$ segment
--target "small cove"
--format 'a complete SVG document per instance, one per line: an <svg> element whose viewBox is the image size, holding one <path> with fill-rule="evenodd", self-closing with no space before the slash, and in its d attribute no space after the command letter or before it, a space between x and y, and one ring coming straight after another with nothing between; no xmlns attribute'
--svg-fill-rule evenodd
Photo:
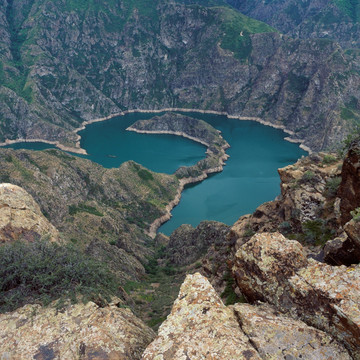
<svg viewBox="0 0 360 360"><path fill-rule="evenodd" d="M201 220L216 220L231 225L242 215L253 212L261 203L272 200L280 193L278 169L294 162L306 152L297 145L283 140L287 136L283 131L251 121L242 121L235 119L230 119L222 115L194 113L185 114L206 121L222 132L222 136L231 146L226 153L230 155L223 172L211 175L203 182L186 186L179 205L173 209L171 219L158 230L168 235L176 228L182 224L187 223L196 227ZM206 148L202 145L193 141L173 135L140 134L124 130L139 119L147 119L160 114L148 113L130 113L105 121L87 125L85 130L80 131L82 148L86 149L88 156L82 156L109 168L118 166L125 161L133 160L154 171L171 174L180 166L189 166L204 158ZM25 148L37 150L54 147L43 143L18 143L7 147L16 148Z"/></svg>

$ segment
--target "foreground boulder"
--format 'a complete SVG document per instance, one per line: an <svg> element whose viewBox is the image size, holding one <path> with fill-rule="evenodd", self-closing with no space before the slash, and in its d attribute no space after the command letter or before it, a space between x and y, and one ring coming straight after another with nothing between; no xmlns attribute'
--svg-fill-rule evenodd
<svg viewBox="0 0 360 360"><path fill-rule="evenodd" d="M53 241L58 239L59 235L56 229L43 215L38 204L34 200L30 194L20 187L12 184L2 183L4 184L0 184L0 244L6 242L14 241L20 239L31 241L37 240L47 235Z"/></svg>
<svg viewBox="0 0 360 360"><path fill-rule="evenodd" d="M107 307L101 308L92 302L85 304L70 305L60 311L54 308L44 308L39 305L27 305L13 312L0 315L0 359L35 359L39 360L62 359L73 360L77 359L88 360L108 360L112 359L123 360L132 360L139 359L144 349L154 336L154 332L149 328L128 309L120 308L115 303Z"/></svg>
<svg viewBox="0 0 360 360"><path fill-rule="evenodd" d="M324 359L332 359L340 360L351 359L347 351L332 338L322 331L306 325L304 322L287 317L277 311L268 304L262 304L254 306L249 304L235 304L234 309L241 325L241 328L251 341L263 359L311 359L315 360Z"/></svg>
<svg viewBox="0 0 360 360"><path fill-rule="evenodd" d="M225 307L213 288L205 277L197 273L193 275L188 275L181 287L179 295L173 306L171 313L159 329L157 338L149 345L143 355L144 360L158 359L165 360L189 359L193 360L202 359L245 359L249 360L262 359L250 343L247 337L241 330L233 311Z"/></svg>
<svg viewBox="0 0 360 360"><path fill-rule="evenodd" d="M278 233L262 233L254 236L237 251L233 271L237 285L249 301L259 300L268 302L283 313L287 313L295 318L299 318L306 323L329 333L340 342L345 345L355 360L360 358L360 310L358 305L360 301L360 265L348 268L344 266L335 267L306 258L304 249L298 242L289 240Z"/></svg>
<svg viewBox="0 0 360 360"><path fill-rule="evenodd" d="M178 360L187 359L196 360L200 359L223 360L276 359L339 360L350 360L350 357L344 347L327 334L307 325L303 322L282 315L269 305L263 304L258 305L240 304L233 306L225 307L206 278L197 273L193 275L188 275L181 288L179 295L167 320L161 325L157 338L148 346L143 355L143 360Z"/></svg>

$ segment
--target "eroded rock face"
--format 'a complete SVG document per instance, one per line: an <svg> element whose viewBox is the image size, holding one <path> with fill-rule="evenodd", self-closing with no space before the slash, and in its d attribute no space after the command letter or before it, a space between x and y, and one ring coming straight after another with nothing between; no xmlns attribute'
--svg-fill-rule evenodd
<svg viewBox="0 0 360 360"><path fill-rule="evenodd" d="M344 161L342 169L342 181L339 190L341 201L340 205L341 215L341 219L342 225L349 221L352 217L350 213L351 211L360 206L360 144L356 142L352 144Z"/></svg>
<svg viewBox="0 0 360 360"><path fill-rule="evenodd" d="M4 183L0 185L0 244L2 243L14 241L20 239L24 239L30 241L38 240L42 237L48 236L53 241L58 240L59 234L57 230L43 215L39 207L30 194L20 187L10 184Z"/></svg>
<svg viewBox="0 0 360 360"><path fill-rule="evenodd" d="M262 359L311 359L315 360L324 359L333 359L335 360L350 359L350 357L345 349L324 332L306 325L304 322L292 319L283 315L267 304L262 304L254 306L249 304L235 304L234 309L241 325L241 328L251 341L258 351Z"/></svg>
<svg viewBox="0 0 360 360"><path fill-rule="evenodd" d="M298 160L295 164L287 166L278 170L281 181L281 195L276 200L260 205L252 215L246 215L240 218L233 226L231 230L231 235L235 240L237 249L247 241L252 234L262 232L270 232L277 231L293 233L298 233L302 232L302 224L309 221L315 221L319 219L336 233L340 223L340 213L338 208L337 187L340 181L341 167L341 161L330 155L323 153L318 153Z"/></svg>
<svg viewBox="0 0 360 360"><path fill-rule="evenodd" d="M128 309L119 308L115 303L102 309L90 301L87 305L81 304L67 306L63 311L58 311L54 308L44 308L38 305L27 305L13 312L0 315L0 359L64 359L73 360L77 359L96 360L131 360L140 359L142 352L155 335L153 331L149 328Z"/></svg>
<svg viewBox="0 0 360 360"><path fill-rule="evenodd" d="M168 360L193 359L245 359L250 360L261 359L240 328L233 311L225 307L208 280L198 273L188 276L181 287L179 295L173 306L171 313L159 329L157 338L148 346L143 355L143 360L157 359Z"/></svg>
<svg viewBox="0 0 360 360"><path fill-rule="evenodd" d="M187 224L182 225L175 230L174 230L169 239L169 242L166 249L166 257L171 263L182 266L190 264L199 259L212 244L220 245L225 242L226 235L228 234L230 227L224 224L216 221L203 221L195 228Z"/></svg>
<svg viewBox="0 0 360 360"><path fill-rule="evenodd" d="M342 266L335 267L305 258L305 253L301 245L295 241L288 240L278 233L263 233L254 236L237 251L233 271L238 286L242 293L251 301L259 300L271 303L279 310L299 318L308 324L327 332L343 344L344 344L355 360L360 358L360 310L358 305L360 301L360 265L349 268Z"/></svg>

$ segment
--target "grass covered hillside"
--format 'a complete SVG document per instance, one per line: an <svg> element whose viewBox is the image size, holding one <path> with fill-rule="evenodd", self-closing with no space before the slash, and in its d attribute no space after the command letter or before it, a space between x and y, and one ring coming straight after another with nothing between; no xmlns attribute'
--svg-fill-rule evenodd
<svg viewBox="0 0 360 360"><path fill-rule="evenodd" d="M154 220L165 214L165 206L174 198L178 188L178 181L174 176L154 173L133 162L127 162L115 169L106 169L90 161L71 156L57 150L50 150L38 152L19 150L1 149L0 156L1 175L0 181L19 185L31 194L40 207L42 212L60 232L63 239L79 246L81 250L101 261L105 261L120 280L136 280L143 276L145 271L143 266L153 251L149 247L150 239L147 234L148 227Z"/></svg>

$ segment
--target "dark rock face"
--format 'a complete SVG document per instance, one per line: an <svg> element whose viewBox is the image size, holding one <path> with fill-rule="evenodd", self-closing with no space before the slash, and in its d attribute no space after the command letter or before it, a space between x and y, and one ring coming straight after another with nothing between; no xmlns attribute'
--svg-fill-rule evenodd
<svg viewBox="0 0 360 360"><path fill-rule="evenodd" d="M344 265L349 266L360 262L360 244L352 240L352 238L348 236L345 231L343 234L333 240L327 242L324 248L324 261L331 265Z"/></svg>
<svg viewBox="0 0 360 360"><path fill-rule="evenodd" d="M170 236L169 243L166 248L166 257L172 264L181 265L181 266L191 264L205 254L210 245L223 245L223 244L230 229L230 227L222 223L214 221L202 221L195 229L190 225L185 224L176 229Z"/></svg>
<svg viewBox="0 0 360 360"><path fill-rule="evenodd" d="M349 221L352 217L350 213L352 211L356 208L360 206L360 145L357 141L351 146L347 155L344 161L342 169L342 181L339 190L339 197L341 198L340 207L341 215L341 219L342 225Z"/></svg>
<svg viewBox="0 0 360 360"><path fill-rule="evenodd" d="M0 139L39 138L75 145L76 137L72 130L79 127L82 121L106 116L128 109L140 108L147 109L170 107L183 107L225 111L234 115L258 117L293 131L295 139L306 139L305 144L316 150L333 146L343 139L350 126L349 118L357 118L360 78L358 74L359 62L357 53L346 54L335 42L320 40L295 40L276 33L266 25L252 22L233 10L222 8L209 8L170 3L163 1L153 2L146 10L124 0L113 6L105 1L98 7L65 4L35 1L24 10L14 1L10 7L0 15L1 31L5 33L0 45L5 50L0 56L3 69L0 73L4 81L0 89L0 115L4 120L0 128ZM13 23L15 14L19 22ZM21 59L19 67L16 58Z"/></svg>

